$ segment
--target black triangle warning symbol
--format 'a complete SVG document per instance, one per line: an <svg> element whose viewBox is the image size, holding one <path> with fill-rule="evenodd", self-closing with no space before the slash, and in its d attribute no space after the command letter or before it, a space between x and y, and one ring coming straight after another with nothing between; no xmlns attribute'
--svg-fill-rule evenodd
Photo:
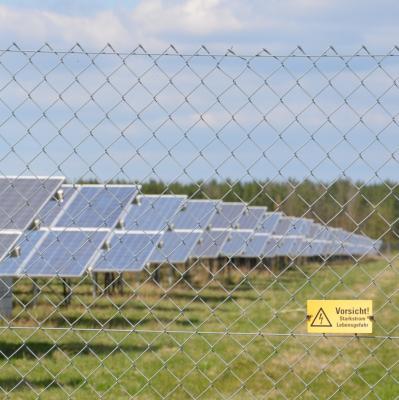
<svg viewBox="0 0 399 400"><path fill-rule="evenodd" d="M327 316L322 307L321 307L317 313L311 324L312 327L332 327L332 325L330 321Z"/></svg>

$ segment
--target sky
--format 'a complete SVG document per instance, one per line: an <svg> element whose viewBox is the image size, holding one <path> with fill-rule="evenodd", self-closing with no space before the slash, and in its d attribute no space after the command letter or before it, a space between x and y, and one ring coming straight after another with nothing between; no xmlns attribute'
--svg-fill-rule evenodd
<svg viewBox="0 0 399 400"><path fill-rule="evenodd" d="M63 66L51 55L35 56L34 63L26 64L28 57L4 52L0 60L0 173L64 174L71 180L93 177L103 180L118 178L144 180L159 178L168 181L206 179L265 179L308 178L323 181L345 178L365 180L399 179L396 157L399 153L396 123L391 123L398 112L398 95L394 81L399 74L396 58L386 59L381 56L393 50L399 29L396 19L399 9L399 2L304 0L286 1L191 0L81 1L21 1L0 1L0 48L35 50L47 43L55 50L69 50L77 43L86 51L99 51L109 42L116 51L129 52L141 45L150 53L161 53L172 44L182 54L191 54L204 45L211 54L224 55L228 49L238 55L250 56L265 51L283 57L299 46L308 54L318 56L330 46L347 58L322 61L314 68L310 59L288 61L286 66L270 76L277 61L269 59L251 61L250 70L246 64L249 58L216 58L190 59L190 68L183 68L179 57L162 58L158 69L154 67L154 61L143 56L128 58L129 69L121 68L121 59L116 56L96 59L96 65L90 65L90 58L84 55L68 58ZM377 58L353 61L341 72L345 61L363 46ZM329 77L337 75L333 83L339 92L324 88ZM143 78L145 89L137 84L137 76L151 66ZM105 81L105 75L113 70L112 79L116 89ZM194 83L200 83L200 76L207 76L207 80L192 92ZM173 86L167 81L181 67ZM270 86L262 86L262 79L270 77ZM359 86L362 77L367 77L366 88ZM311 98L321 91L317 96L317 107L311 104ZM230 87L235 76L240 87ZM220 93L223 104L213 104ZM126 92L129 100L121 102L121 95ZM346 95L351 106L341 105ZM141 120L137 121L137 110L143 110ZM82 84L70 84L78 76ZM55 98L60 92L64 94L62 101ZM49 73L47 82L43 82L44 73ZM333 121L325 124L330 112ZM223 70L215 69L218 60ZM383 71L376 65L382 60ZM254 104L247 104L252 94ZM360 116L364 117L361 123L355 123ZM190 92L189 103L183 101ZM111 112L111 121L104 116ZM302 87L295 83L300 77ZM153 101L158 92L158 103ZM233 114L237 121L230 121Z"/></svg>
<svg viewBox="0 0 399 400"><path fill-rule="evenodd" d="M299 44L309 51L321 52L329 45L333 45L340 51L354 52L362 45L367 45L371 51L388 51L394 45L399 29L396 18L399 10L398 2L392 1L314 0L266 1L262 0L243 1L237 0L195 0L179 1L173 0L93 1L84 0L52 1L18 0L4 1L0 2L0 35L3 46L7 46L10 41L15 41L25 46L36 46L43 42L50 42L53 46L68 48L74 42L96 49L109 42L119 49L128 49L140 43L154 51L161 49L173 42L180 49L194 50L199 44L206 44L213 52L232 47L238 51L256 51L265 47L275 52L286 52Z"/></svg>

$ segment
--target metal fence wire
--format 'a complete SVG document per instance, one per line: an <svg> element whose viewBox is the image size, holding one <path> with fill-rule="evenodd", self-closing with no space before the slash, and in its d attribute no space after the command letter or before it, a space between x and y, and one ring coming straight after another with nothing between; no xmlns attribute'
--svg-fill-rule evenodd
<svg viewBox="0 0 399 400"><path fill-rule="evenodd" d="M399 52L396 47L386 54L371 54L365 46L352 54L342 54L332 47L319 54L307 54L300 46L288 54L273 54L264 49L257 54L211 53L205 46L192 53L182 53L172 46L156 55L139 46L130 52L117 52L110 44L94 53L77 44L67 51L54 50L48 43L36 50L25 50L14 44L0 52L0 389L2 398L23 399L120 399L399 399L399 331L398 262ZM306 301L310 299L373 299L373 334L310 334L306 327Z"/></svg>

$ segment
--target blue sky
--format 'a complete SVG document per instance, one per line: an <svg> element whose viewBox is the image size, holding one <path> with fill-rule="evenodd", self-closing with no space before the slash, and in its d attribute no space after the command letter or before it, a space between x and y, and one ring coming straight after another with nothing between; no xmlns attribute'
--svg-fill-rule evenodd
<svg viewBox="0 0 399 400"><path fill-rule="evenodd" d="M306 50L319 52L332 44L342 51L354 51L361 45L368 45L372 51L386 51L394 45L398 32L397 19L399 3L392 0L377 1L329 0L250 1L234 0L190 0L184 1L168 0L104 1L72 0L66 1L2 0L0 4L0 35L3 46L16 39L23 45L37 45L46 40L56 46L67 47L75 41L96 48L110 41L117 47L128 49L140 42L155 50L170 43L191 50L200 44L208 44L214 51L231 47L244 51L253 51L265 47L277 52L285 52L300 43Z"/></svg>
<svg viewBox="0 0 399 400"><path fill-rule="evenodd" d="M18 83L27 88L34 88L33 103L16 83L9 83L11 75L5 69L0 69L0 173L16 174L25 173L45 174L62 173L73 179L95 176L103 181L117 177L142 180L158 177L168 181L203 179L282 179L290 177L329 181L342 177L365 180L399 179L396 157L399 153L397 125L391 121L399 112L397 88L390 86L399 74L397 58L384 59L382 65L390 75L377 68L376 59L351 61L353 72L347 69L333 81L339 92L324 90L317 98L317 107L310 106L310 99L344 64L340 59L321 61L316 70L306 58L288 63L289 76L283 68L271 78L272 93L264 87L254 95L255 108L248 103L248 98L261 84L261 78L274 68L273 60L259 60L251 63L252 71L245 69L245 59L223 60L222 68L230 74L230 79L221 72L212 73L206 84L219 94L244 67L239 83L247 95L230 88L223 98L223 107L212 105L216 97L202 86L191 96L190 103L177 108L198 78L189 67L182 71L176 80L180 93L168 85L165 75L156 70L146 74L145 83L153 95L165 83L158 103L152 102L139 121L130 107L120 103L121 93L134 84L134 76L126 70L113 75L116 85L120 85L119 94L104 82L104 76L92 66L80 77L80 72L88 62L87 56L78 56L67 61L70 72L59 66L50 75L52 87L42 81L43 74L58 60L46 55L34 58L40 73L30 64L17 74ZM394 47L399 30L396 18L399 13L399 3L392 1L336 1L314 0L280 1L197 0L177 1L151 0L123 1L0 1L0 48L8 48L14 41L23 49L36 49L47 42L57 49L70 49L77 41L87 50L97 51L110 42L118 51L130 51L140 43L150 52L161 52L172 43L179 51L189 54L203 44L213 53L222 54L228 49L248 56L265 48L277 55L285 55L299 45L308 53L318 55L332 45L342 54L351 55L364 45L374 54L385 54ZM91 101L79 85L74 85L66 91L62 102L54 102L54 95L64 90L77 73L91 93L99 90L95 101ZM148 94L136 87L129 94L129 101L136 111L145 108ZM0 59L12 74L28 59L8 54ZM97 62L104 72L121 65L116 55ZM215 60L208 58L191 62L203 74L214 66ZM148 60L137 58L130 59L132 72L140 74ZM181 59L162 59L162 68L173 74ZM371 92L358 87L362 76L368 76L366 83ZM352 109L341 105L345 96L349 96ZM113 122L104 120L104 113L111 110ZM299 77L306 92L295 85L295 79ZM168 111L173 111L174 121L167 121ZM198 118L204 110L207 125ZM48 120L39 117L48 108ZM324 124L331 112L333 124ZM284 95L285 107L280 104L279 95ZM365 124L357 123L358 116L363 116ZM215 133L220 130L220 139L215 140ZM305 77L301 77L302 72L310 68ZM381 106L375 100L382 95ZM230 121L233 114L239 123ZM261 122L267 114L268 124ZM77 110L80 119L72 117Z"/></svg>

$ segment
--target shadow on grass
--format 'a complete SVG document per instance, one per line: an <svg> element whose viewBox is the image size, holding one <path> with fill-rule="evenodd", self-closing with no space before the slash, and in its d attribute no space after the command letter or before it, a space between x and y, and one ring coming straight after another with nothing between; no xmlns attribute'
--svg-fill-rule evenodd
<svg viewBox="0 0 399 400"><path fill-rule="evenodd" d="M146 345L143 341L139 344L125 343L117 344L112 343L110 339L110 344L87 343L74 341L54 344L53 342L30 341L24 344L5 342L0 342L0 360L21 358L34 360L43 356L50 356L55 351L60 350L72 358L77 355L88 355L90 354L102 357L109 355L112 352L117 353L118 349L123 349L124 352L128 352L141 353L145 351L157 351L161 347L158 345Z"/></svg>
<svg viewBox="0 0 399 400"><path fill-rule="evenodd" d="M78 314L72 315L65 314L63 315L54 315L45 322L52 326L63 327L67 328L114 329L132 330L141 328L150 324L163 325L157 327L162 330L166 325L173 324L184 326L185 325L192 325L199 324L203 320L197 317L191 317L187 316L185 320L181 319L173 320L179 315L178 313L172 314L168 317L156 314L143 316L143 318L136 317L134 318L129 318L129 316L118 315L112 316L100 316L93 314L85 315ZM0 352L1 350L1 341L0 343Z"/></svg>
<svg viewBox="0 0 399 400"><path fill-rule="evenodd" d="M186 293L181 293L175 292L177 293L172 293L171 292L170 297L175 299L207 303L218 303L228 301L230 301L234 299L238 299L236 295L228 296L227 293L213 294L208 294L198 295Z"/></svg>
<svg viewBox="0 0 399 400"><path fill-rule="evenodd" d="M0 395L16 395L17 392L22 391L28 391L33 395L32 388L37 390L38 392L44 389L61 389L65 390L66 385L73 387L81 385L85 382L83 377L70 378L68 379L62 378L62 382L60 382L60 379L50 377L46 378L30 378L28 377L24 378L16 376L14 377L0 378Z"/></svg>
<svg viewBox="0 0 399 400"><path fill-rule="evenodd" d="M177 312L178 308L175 306L167 306L160 304L162 303L156 304L150 304L146 305L136 300L133 300L126 304L122 303L118 304L114 306L111 304L106 304L98 302L94 303L91 309L94 310L98 309L99 310L116 310L119 305L120 309L122 311L133 310L131 311L139 310L150 311L150 310L155 312L159 311L168 312ZM192 307L184 308L185 312L193 311ZM167 296L166 299L167 301Z"/></svg>

